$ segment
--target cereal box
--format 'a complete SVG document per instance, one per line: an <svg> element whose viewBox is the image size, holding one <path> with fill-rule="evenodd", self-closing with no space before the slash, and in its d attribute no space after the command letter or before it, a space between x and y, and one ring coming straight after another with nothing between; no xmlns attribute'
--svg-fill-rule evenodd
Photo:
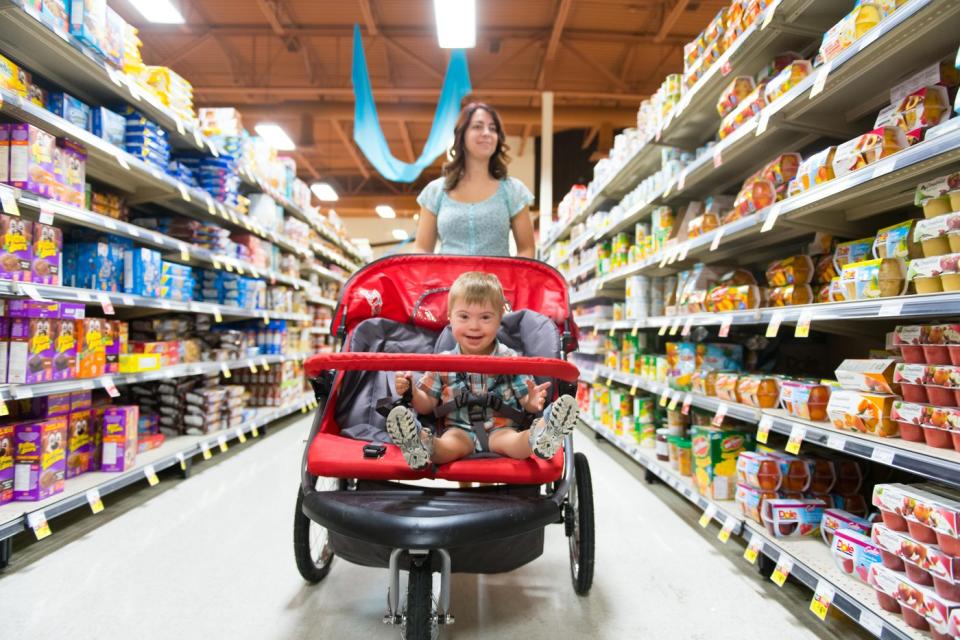
<svg viewBox="0 0 960 640"><path fill-rule="evenodd" d="M44 197L55 197L57 180L54 158L54 151L56 147L56 140L54 136L32 125L15 123L10 126L10 169L9 184Z"/></svg>
<svg viewBox="0 0 960 640"><path fill-rule="evenodd" d="M12 501L13 497L14 473L14 451L15 437L13 425L0 425L0 505Z"/></svg>
<svg viewBox="0 0 960 640"><path fill-rule="evenodd" d="M55 195L56 199L62 202L81 208L85 207L86 197L85 191L86 185L86 161L87 155L84 148L68 140L58 140L57 147L59 154L59 166L57 167L58 189Z"/></svg>
<svg viewBox="0 0 960 640"><path fill-rule="evenodd" d="M93 423L90 409L69 413L68 423L66 470L66 477L70 478L92 470L93 466L93 440L92 435Z"/></svg>
<svg viewBox="0 0 960 640"><path fill-rule="evenodd" d="M97 52L104 54L106 33L106 14L107 4L106 0L72 0L70 29L71 33Z"/></svg>
<svg viewBox="0 0 960 640"><path fill-rule="evenodd" d="M61 284L61 261L62 231L55 227L38 223L34 223L33 228L33 242L32 249L33 259L31 273L31 280L36 283L57 285Z"/></svg>
<svg viewBox="0 0 960 640"><path fill-rule="evenodd" d="M2 241L0 248L0 278L4 279L29 282L32 278L32 238L33 224L19 217L0 214L0 237Z"/></svg>
<svg viewBox="0 0 960 640"><path fill-rule="evenodd" d="M102 447L101 470L107 472L119 472L131 469L134 465L137 452L137 434L139 415L139 407L134 404L124 406L109 406L104 409L101 423Z"/></svg>
<svg viewBox="0 0 960 640"><path fill-rule="evenodd" d="M14 501L33 501L42 500L63 490L65 471L65 453L67 430L67 421L64 417L19 424L15 428L14 479Z"/></svg>

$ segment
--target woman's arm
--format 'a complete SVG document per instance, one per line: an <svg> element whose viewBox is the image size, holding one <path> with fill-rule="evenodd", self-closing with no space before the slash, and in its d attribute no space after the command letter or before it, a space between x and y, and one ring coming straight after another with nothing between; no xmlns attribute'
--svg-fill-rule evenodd
<svg viewBox="0 0 960 640"><path fill-rule="evenodd" d="M536 249L533 225L529 208L526 208L514 216L511 221L511 225L517 249L517 257L535 258ZM421 215L421 224L423 219Z"/></svg>
<svg viewBox="0 0 960 640"><path fill-rule="evenodd" d="M416 253L433 253L437 242L437 215L425 208L421 207L414 245Z"/></svg>

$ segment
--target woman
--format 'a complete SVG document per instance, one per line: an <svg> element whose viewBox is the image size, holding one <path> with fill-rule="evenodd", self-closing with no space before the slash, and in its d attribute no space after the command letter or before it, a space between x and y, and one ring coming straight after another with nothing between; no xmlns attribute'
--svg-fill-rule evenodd
<svg viewBox="0 0 960 640"><path fill-rule="evenodd" d="M417 252L432 254L439 236L441 254L509 256L509 233L513 233L518 257L534 258L535 252L534 230L528 208L534 197L521 181L507 176L507 147L500 118L491 107L483 103L471 103L464 108L457 122L451 160L443 166L441 177L428 184L416 200L421 206L415 246Z"/></svg>

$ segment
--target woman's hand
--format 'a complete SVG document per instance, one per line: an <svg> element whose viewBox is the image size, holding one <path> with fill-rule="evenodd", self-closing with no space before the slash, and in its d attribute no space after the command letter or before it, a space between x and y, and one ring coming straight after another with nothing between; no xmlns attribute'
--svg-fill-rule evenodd
<svg viewBox="0 0 960 640"><path fill-rule="evenodd" d="M511 222L511 226L514 237L518 257L535 258L536 248L533 224L529 208L527 208L514 216Z"/></svg>
<svg viewBox="0 0 960 640"><path fill-rule="evenodd" d="M411 384L412 372L395 372L395 388L398 395L403 397L411 388Z"/></svg>
<svg viewBox="0 0 960 640"><path fill-rule="evenodd" d="M527 395L522 398L520 403L522 408L529 413L540 413L544 408L548 389L551 383L547 382L537 386L532 379L528 378L526 384L528 391Z"/></svg>

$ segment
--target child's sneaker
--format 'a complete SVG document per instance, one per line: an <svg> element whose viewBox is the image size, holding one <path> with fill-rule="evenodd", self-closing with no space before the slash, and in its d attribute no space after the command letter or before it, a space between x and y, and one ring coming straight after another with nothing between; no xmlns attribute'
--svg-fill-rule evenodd
<svg viewBox="0 0 960 640"><path fill-rule="evenodd" d="M549 459L553 457L567 435L572 432L578 418L578 407L575 399L568 395L562 395L551 405L548 418L539 420L530 428L530 445L535 455L543 459Z"/></svg>
<svg viewBox="0 0 960 640"><path fill-rule="evenodd" d="M408 407L398 406L392 409L388 415L386 422L386 429L394 443L399 446L408 465L415 470L421 470L429 465L434 451L432 430L418 426L415 416Z"/></svg>

